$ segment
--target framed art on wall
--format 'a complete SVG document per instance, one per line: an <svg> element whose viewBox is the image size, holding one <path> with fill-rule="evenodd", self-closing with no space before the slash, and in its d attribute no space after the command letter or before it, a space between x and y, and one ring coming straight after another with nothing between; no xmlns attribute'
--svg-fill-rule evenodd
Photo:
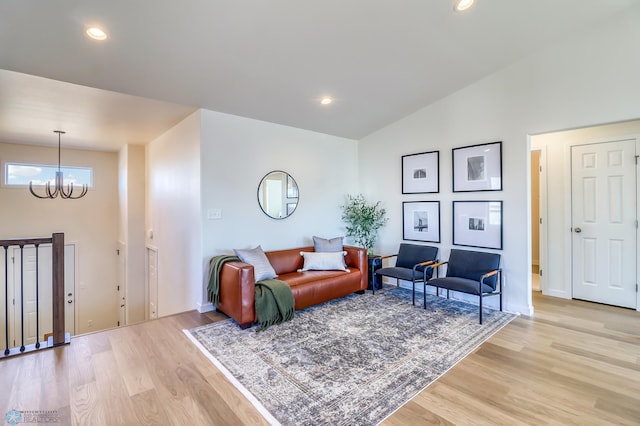
<svg viewBox="0 0 640 426"><path fill-rule="evenodd" d="M430 242L440 243L440 205L439 201L417 201L413 202L403 202L403 239L406 240Z"/></svg>
<svg viewBox="0 0 640 426"><path fill-rule="evenodd" d="M452 149L453 165L453 192L490 191L502 191L502 142L491 143L476 145Z"/></svg>
<svg viewBox="0 0 640 426"><path fill-rule="evenodd" d="M439 151L429 152L406 155L402 156L402 194L425 193L439 193Z"/></svg>
<svg viewBox="0 0 640 426"><path fill-rule="evenodd" d="M457 245L501 250L503 242L502 232L503 212L503 201L453 201L453 244Z"/></svg>

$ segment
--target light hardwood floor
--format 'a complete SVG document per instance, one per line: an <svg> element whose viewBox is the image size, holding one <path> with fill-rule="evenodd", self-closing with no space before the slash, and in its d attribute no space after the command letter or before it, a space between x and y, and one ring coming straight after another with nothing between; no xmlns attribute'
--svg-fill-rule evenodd
<svg viewBox="0 0 640 426"><path fill-rule="evenodd" d="M566 425L640 424L640 314L634 311L583 302L551 298L534 293L535 317L516 319L386 420L383 425L449 424ZM222 314L189 312L140 324L77 337L68 346L0 360L0 416L10 409L37 411L54 410L62 424L102 425L260 425L266 423L252 406L186 338L181 330L224 318Z"/></svg>

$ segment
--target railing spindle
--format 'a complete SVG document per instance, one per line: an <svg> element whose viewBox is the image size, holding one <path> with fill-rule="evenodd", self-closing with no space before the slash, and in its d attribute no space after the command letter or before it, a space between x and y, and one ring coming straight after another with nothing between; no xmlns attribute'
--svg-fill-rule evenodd
<svg viewBox="0 0 640 426"><path fill-rule="evenodd" d="M64 233L53 233L51 238L11 239L0 240L0 246L4 247L5 267L5 356L13 355L39 349L43 346L40 340L39 248L40 244L52 244L52 250L52 344L46 343L45 347L52 347L71 343L65 330L65 299L64 276ZM24 246L35 246L35 260L36 264L35 271L35 308L36 334L35 345L25 345L25 285ZM20 247L20 253L20 288L18 297L16 280L11 282L12 287L13 301L9 300L9 261L9 247ZM21 323L21 328L19 332L11 321L15 321L18 314L14 301L19 297L21 302L19 316ZM10 340L9 336L10 327L13 332L13 340L11 344L15 346L18 332L21 345L17 348L10 348ZM12 258L14 275L18 272L14 257ZM13 312L10 318L9 305L13 306ZM31 330L27 326L27 331Z"/></svg>

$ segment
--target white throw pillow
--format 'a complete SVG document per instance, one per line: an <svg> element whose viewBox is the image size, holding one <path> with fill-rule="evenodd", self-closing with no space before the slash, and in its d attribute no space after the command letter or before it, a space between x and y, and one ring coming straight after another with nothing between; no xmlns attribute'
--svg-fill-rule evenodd
<svg viewBox="0 0 640 426"><path fill-rule="evenodd" d="M313 270L339 270L348 272L344 260L344 256L346 255L346 251L342 251L340 252L300 252L304 259L303 268L297 271L299 272Z"/></svg>
<svg viewBox="0 0 640 426"><path fill-rule="evenodd" d="M260 245L253 249L234 249L235 254L244 262L253 265L254 269L254 277L256 282L263 280L276 278L277 275Z"/></svg>

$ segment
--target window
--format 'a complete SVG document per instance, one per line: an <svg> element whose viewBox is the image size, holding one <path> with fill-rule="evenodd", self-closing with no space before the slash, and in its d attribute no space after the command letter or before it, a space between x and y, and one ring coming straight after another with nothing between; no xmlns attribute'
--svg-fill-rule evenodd
<svg viewBox="0 0 640 426"><path fill-rule="evenodd" d="M5 163L5 176L4 183L8 186L28 186L32 180L34 186L43 186L49 181L53 185L55 182L55 177L59 167L55 165L27 164L15 163ZM89 167L60 167L64 179L63 184L66 185L72 183L76 186L81 186L85 184L92 188L93 184L93 169Z"/></svg>

